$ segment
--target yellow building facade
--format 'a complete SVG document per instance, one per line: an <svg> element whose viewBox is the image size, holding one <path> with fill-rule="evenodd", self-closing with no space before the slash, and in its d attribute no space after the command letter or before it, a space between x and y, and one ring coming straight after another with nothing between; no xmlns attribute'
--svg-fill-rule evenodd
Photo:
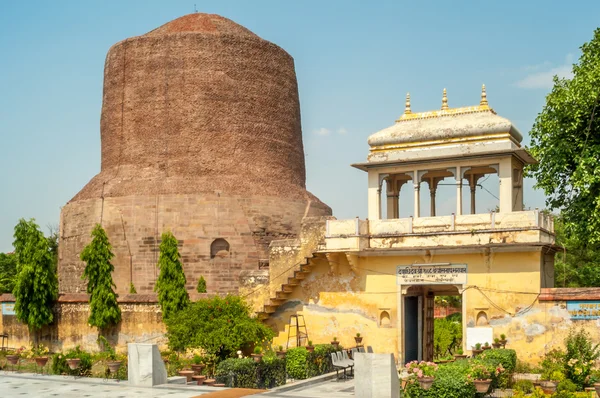
<svg viewBox="0 0 600 398"><path fill-rule="evenodd" d="M510 121L497 115L488 105L484 85L478 106L450 108L444 89L441 110L413 113L408 94L404 113L393 125L369 137L370 151L366 162L352 165L368 173L368 219L338 220L332 217L306 218L299 239L272 242L270 250L270 281L267 289L246 293L261 318L278 332L274 344L285 346L327 343L335 337L346 347L355 346L354 337L358 332L375 352L393 352L399 363L420 359L433 360L434 297L456 295L462 297L463 350L468 353L475 343L490 343L502 333L511 334L508 347L519 347L525 357L534 360L546 348L550 330L547 320L531 320L540 310L539 293L554 286L554 231L552 218L543 212L523 209L523 167L536 161L521 145L522 135ZM489 175L498 176L498 209L477 215L475 201L479 181ZM456 206L450 215L437 215L439 206L451 198L437 196L439 183L451 184ZM422 217L422 194L429 194L429 216ZM411 190L412 204L399 199L406 196L406 190ZM412 217L399 218L409 205Z"/></svg>

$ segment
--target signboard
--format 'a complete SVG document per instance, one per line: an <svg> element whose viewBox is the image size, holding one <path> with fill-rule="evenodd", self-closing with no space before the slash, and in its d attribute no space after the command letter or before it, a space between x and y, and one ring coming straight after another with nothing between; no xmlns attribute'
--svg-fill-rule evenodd
<svg viewBox="0 0 600 398"><path fill-rule="evenodd" d="M2 315L16 315L14 309L15 302L3 302L2 305Z"/></svg>
<svg viewBox="0 0 600 398"><path fill-rule="evenodd" d="M467 284L467 264L425 264L423 265L415 265L397 266L397 283L400 285L439 284Z"/></svg>
<svg viewBox="0 0 600 398"><path fill-rule="evenodd" d="M572 320L589 320L600 319L600 301L567 301L567 310L570 315Z"/></svg>

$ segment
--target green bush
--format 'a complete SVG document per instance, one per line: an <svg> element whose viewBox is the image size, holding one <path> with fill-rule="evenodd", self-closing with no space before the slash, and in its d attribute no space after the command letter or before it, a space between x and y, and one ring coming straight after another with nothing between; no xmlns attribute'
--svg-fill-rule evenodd
<svg viewBox="0 0 600 398"><path fill-rule="evenodd" d="M515 371L517 364L517 358L516 351L512 349L495 349L491 350L487 350L478 356L483 359L492 361L498 364L502 364L507 373L512 373Z"/></svg>
<svg viewBox="0 0 600 398"><path fill-rule="evenodd" d="M515 382L513 386L513 390L524 393L524 394L528 394L532 393L534 389L534 385L532 381L530 380L519 380Z"/></svg>
<svg viewBox="0 0 600 398"><path fill-rule="evenodd" d="M434 354L436 358L450 354L453 349L457 347L462 340L462 325L458 322L452 321L445 318L439 318L434 320Z"/></svg>
<svg viewBox="0 0 600 398"><path fill-rule="evenodd" d="M259 365L257 370L258 372L257 378L259 382L258 388L272 388L286 384L286 360L278 358L272 353L269 354L264 356L262 361Z"/></svg>
<svg viewBox="0 0 600 398"><path fill-rule="evenodd" d="M571 392L575 392L578 390L577 385L570 380L569 379L565 379L560 382L557 387L557 391L559 392L564 391Z"/></svg>
<svg viewBox="0 0 600 398"><path fill-rule="evenodd" d="M558 391L551 396L553 398L575 398L576 396L573 392L565 391Z"/></svg>
<svg viewBox="0 0 600 398"><path fill-rule="evenodd" d="M330 354L343 349L342 347L336 347L330 344L320 344L315 346L314 352L308 354L307 359L307 377L312 377L324 374L333 371L333 367Z"/></svg>
<svg viewBox="0 0 600 398"><path fill-rule="evenodd" d="M298 347L287 350L286 357L286 369L287 373L291 378L296 379L305 379L308 377L307 372L307 361L309 352L307 351L305 347Z"/></svg>
<svg viewBox="0 0 600 398"><path fill-rule="evenodd" d="M70 350L65 353L57 353L52 356L51 372L54 374L61 375L65 374L75 376L90 376L93 363L91 354L82 350L81 350L79 346ZM80 358L80 364L78 368L74 370L70 369L65 359L73 359L75 358Z"/></svg>
<svg viewBox="0 0 600 398"><path fill-rule="evenodd" d="M566 351L564 357L564 365L566 377L571 380L577 385L578 389L583 389L587 379L591 372L595 361L600 357L600 345L592 343L590 335L583 328L576 332L573 328L565 339L565 343Z"/></svg>
<svg viewBox="0 0 600 398"><path fill-rule="evenodd" d="M253 359L249 358L230 358L222 361L218 364L215 373L215 377L219 383L224 383L227 387L248 388L257 388L256 366L257 366Z"/></svg>
<svg viewBox="0 0 600 398"><path fill-rule="evenodd" d="M250 309L240 296L229 295L225 297L216 297L198 300L185 308L174 313L165 320L169 347L176 351L182 351L188 348L202 348L209 354L215 355L221 359L231 358L236 351L272 338L274 334L272 330L257 319L250 316Z"/></svg>
<svg viewBox="0 0 600 398"><path fill-rule="evenodd" d="M468 380L467 376L470 366L469 361L457 361L452 363L440 365L436 373L434 382L432 386L429 390L424 390L420 388L419 384L415 379L411 379L407 385L404 392L404 396L408 398L436 398L440 397L449 398L464 398L475 397L476 390L474 384Z"/></svg>

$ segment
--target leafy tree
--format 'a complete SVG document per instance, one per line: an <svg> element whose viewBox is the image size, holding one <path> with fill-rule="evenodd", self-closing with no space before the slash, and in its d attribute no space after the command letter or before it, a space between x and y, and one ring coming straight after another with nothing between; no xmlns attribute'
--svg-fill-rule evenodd
<svg viewBox="0 0 600 398"><path fill-rule="evenodd" d="M186 280L179 254L177 238L170 232L162 233L160 248L160 253L158 265L160 272L154 290L158 292L158 299L162 310L163 318L166 319L175 313L187 307L189 303L189 297L185 286Z"/></svg>
<svg viewBox="0 0 600 398"><path fill-rule="evenodd" d="M110 261L114 256L106 233L100 224L96 224L92 232L92 241L85 247L80 256L81 260L87 263L82 278L88 280L87 289L87 293L90 294L90 315L87 323L100 329L104 329L110 326L115 325L121 320L121 311L116 300L118 296L113 289L116 286L113 281L112 274L114 267Z"/></svg>
<svg viewBox="0 0 600 398"><path fill-rule="evenodd" d="M17 256L13 253L0 253L0 294L7 293L11 293L14 287L17 271Z"/></svg>
<svg viewBox="0 0 600 398"><path fill-rule="evenodd" d="M573 66L573 79L567 79L554 77L554 86L551 92L546 98L546 105L538 116L530 133L532 154L538 159L540 163L527 168L537 181L536 187L542 188L547 196L546 203L551 210L561 209L566 236L579 236L583 244L600 244L600 169L597 165L600 154L600 92L598 88L600 84L600 28L595 30L592 40L581 47L582 53L578 63Z"/></svg>
<svg viewBox="0 0 600 398"><path fill-rule="evenodd" d="M197 292L200 293L207 293L206 282L203 276L200 276L197 286Z"/></svg>
<svg viewBox="0 0 600 398"><path fill-rule="evenodd" d="M274 332L257 319L250 316L250 310L247 304L238 296L229 295L223 298L218 296L207 299L202 299L191 304L186 308L174 313L166 319L168 343L170 348L177 351L182 351L188 348L201 348L209 354L215 355L222 359L233 356L237 351L250 345L272 339Z"/></svg>
<svg viewBox="0 0 600 398"><path fill-rule="evenodd" d="M37 332L45 325L50 324L54 318L52 308L58 296L58 282L54 260L49 246L49 242L40 230L34 219L28 221L20 219L14 230L14 245L17 264L17 277L13 292L15 296L15 311L18 320L27 324L30 330Z"/></svg>
<svg viewBox="0 0 600 398"><path fill-rule="evenodd" d="M589 243L586 244L578 235L566 236L564 224L561 217L556 217L555 222L556 244L565 249L556 254L555 259L555 287L589 287L600 286L600 245Z"/></svg>

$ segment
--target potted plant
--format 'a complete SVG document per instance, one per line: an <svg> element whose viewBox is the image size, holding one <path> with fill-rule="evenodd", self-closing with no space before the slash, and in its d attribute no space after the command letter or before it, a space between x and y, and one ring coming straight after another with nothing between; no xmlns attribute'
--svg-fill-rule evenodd
<svg viewBox="0 0 600 398"><path fill-rule="evenodd" d="M333 341L331 341L331 345L333 345L336 349L339 345L339 341L337 341L337 337L333 337Z"/></svg>
<svg viewBox="0 0 600 398"><path fill-rule="evenodd" d="M36 347L33 347L31 351L32 356L37 365L38 366L43 368L46 364L48 361L48 356L47 356L49 352L48 348L43 345L44 344L40 344Z"/></svg>
<svg viewBox="0 0 600 398"><path fill-rule="evenodd" d="M485 342L482 348L484 349L482 350L486 350L491 349L491 347L489 343L487 342Z"/></svg>
<svg viewBox="0 0 600 398"><path fill-rule="evenodd" d="M12 365L17 365L18 362L21 355L25 350L25 346L24 348L23 346L18 349L14 350L9 350L7 355L6 356L7 361Z"/></svg>
<svg viewBox="0 0 600 398"><path fill-rule="evenodd" d="M194 372L195 375L200 375L205 366L203 362L203 358L198 355L195 355L192 360L191 368Z"/></svg>
<svg viewBox="0 0 600 398"><path fill-rule="evenodd" d="M476 356L482 352L483 352L482 345L481 343L476 343L476 344L472 349L473 356Z"/></svg>
<svg viewBox="0 0 600 398"><path fill-rule="evenodd" d="M286 352L284 350L282 345L281 344L278 348L278 350L276 352L278 358L283 359L286 357Z"/></svg>
<svg viewBox="0 0 600 398"><path fill-rule="evenodd" d="M556 391L558 383L564 380L565 377L563 372L559 370L552 368L548 368L543 371L541 378L540 386L544 392L544 393L548 394L552 394Z"/></svg>
<svg viewBox="0 0 600 398"><path fill-rule="evenodd" d="M502 347L505 348L507 342L506 335L504 334L500 334L500 344L502 344Z"/></svg>
<svg viewBox="0 0 600 398"><path fill-rule="evenodd" d="M471 367L469 374L469 377L473 379L474 384L478 393L487 393L491 384L492 378L498 374L502 373L505 369L500 364L498 368L492 368L487 365L483 363L474 363Z"/></svg>
<svg viewBox="0 0 600 398"><path fill-rule="evenodd" d="M67 364L71 370L74 370L78 368L80 364L81 361L80 358L67 358L66 360Z"/></svg>
<svg viewBox="0 0 600 398"><path fill-rule="evenodd" d="M116 374L122 365L122 361L121 357L117 355L115 351L104 336L99 336L98 341L104 348L105 353L107 360L107 366L111 374Z"/></svg>
<svg viewBox="0 0 600 398"><path fill-rule="evenodd" d="M432 362L420 361L413 361L406 364L405 367L407 371L411 376L416 378L420 385L422 389L427 390L431 387L435 379L435 373L439 366Z"/></svg>
<svg viewBox="0 0 600 398"><path fill-rule="evenodd" d="M468 356L466 354L465 355L462 348L458 348L456 354L454 354L455 359L464 359Z"/></svg>
<svg viewBox="0 0 600 398"><path fill-rule="evenodd" d="M251 355L255 362L260 362L262 359L262 348L258 345L254 347L253 354Z"/></svg>
<svg viewBox="0 0 600 398"><path fill-rule="evenodd" d="M496 349L500 348L502 344L500 343L500 339L496 337L495 339L494 337L494 343L492 345L493 348Z"/></svg>
<svg viewBox="0 0 600 398"><path fill-rule="evenodd" d="M363 338L362 338L360 333L356 333L356 336L354 338L357 345L359 345L363 342L362 341Z"/></svg>
<svg viewBox="0 0 600 398"><path fill-rule="evenodd" d="M306 348L308 352L313 352L314 350L314 348L312 340L309 340L307 345Z"/></svg>

